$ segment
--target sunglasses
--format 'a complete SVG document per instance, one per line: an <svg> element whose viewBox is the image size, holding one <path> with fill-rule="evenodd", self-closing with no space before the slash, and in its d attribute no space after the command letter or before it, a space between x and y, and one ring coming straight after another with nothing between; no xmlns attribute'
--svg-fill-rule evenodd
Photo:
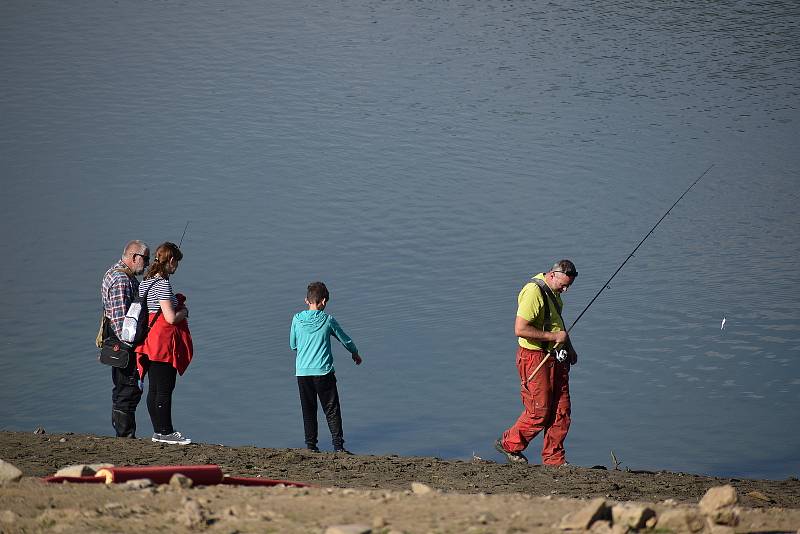
<svg viewBox="0 0 800 534"><path fill-rule="evenodd" d="M578 276L578 272L576 271L568 271L570 272L558 270L554 270L553 272L556 272L564 274L568 276L569 277L574 278Z"/></svg>
<svg viewBox="0 0 800 534"><path fill-rule="evenodd" d="M135 257L138 256L142 257L145 262L145 263L149 263L150 259L150 256L137 253L134 253L133 256L135 261Z"/></svg>

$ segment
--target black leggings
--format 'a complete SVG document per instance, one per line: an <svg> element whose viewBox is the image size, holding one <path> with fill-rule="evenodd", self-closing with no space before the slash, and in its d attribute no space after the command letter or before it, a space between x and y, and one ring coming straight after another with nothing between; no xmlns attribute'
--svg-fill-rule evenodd
<svg viewBox="0 0 800 534"><path fill-rule="evenodd" d="M170 434L174 432L171 416L171 407L172 395L176 382L177 371L171 364L162 362L150 362L147 373L149 377L147 404L154 432L161 434Z"/></svg>

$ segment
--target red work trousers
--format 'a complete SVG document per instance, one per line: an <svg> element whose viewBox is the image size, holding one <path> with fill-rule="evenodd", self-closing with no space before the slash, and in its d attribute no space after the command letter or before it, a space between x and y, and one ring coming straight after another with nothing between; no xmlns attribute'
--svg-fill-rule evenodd
<svg viewBox="0 0 800 534"><path fill-rule="evenodd" d="M544 431L542 450L542 463L548 465L560 465L566 462L563 444L569 429L571 409L569 390L569 362L559 363L552 357L542 366L531 382L527 383L527 379L544 358L547 353L518 347L516 362L521 382L521 396L523 404L523 411L514 425L502 434L502 445L509 452L522 452L540 431Z"/></svg>

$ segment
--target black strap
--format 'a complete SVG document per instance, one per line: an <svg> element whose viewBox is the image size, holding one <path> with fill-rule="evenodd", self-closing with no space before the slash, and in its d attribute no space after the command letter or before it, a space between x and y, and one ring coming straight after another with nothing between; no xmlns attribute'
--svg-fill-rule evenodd
<svg viewBox="0 0 800 534"><path fill-rule="evenodd" d="M563 322L563 318L561 318L561 313L562 309L552 291L545 281L539 278L532 278L531 280L538 285L543 294L545 302L545 313L544 311L545 319L545 326L550 324L550 307L548 304L548 300L552 301L553 304Z"/></svg>
<svg viewBox="0 0 800 534"><path fill-rule="evenodd" d="M549 327L550 311L547 301L552 299L552 301L563 323L563 318L561 315L562 308L559 304L552 291L545 281L539 278L532 278L531 280L539 286L543 294L545 302L545 309L543 329ZM569 340L568 338L566 346L569 351L574 352L570 338Z"/></svg>
<svg viewBox="0 0 800 534"><path fill-rule="evenodd" d="M158 281L158 279L154 277L154 282L150 284L150 286L146 289L142 298L144 299L145 303L147 303L147 296L149 292ZM152 327L157 320L162 311L159 304L158 310L155 315L153 319L149 324L148 329Z"/></svg>

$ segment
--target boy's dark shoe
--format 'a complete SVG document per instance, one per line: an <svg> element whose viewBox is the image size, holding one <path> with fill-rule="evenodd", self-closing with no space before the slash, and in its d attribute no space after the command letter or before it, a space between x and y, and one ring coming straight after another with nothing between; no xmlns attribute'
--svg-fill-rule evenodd
<svg viewBox="0 0 800 534"><path fill-rule="evenodd" d="M307 450L314 453L319 453L320 451L320 449L315 445L307 445Z"/></svg>
<svg viewBox="0 0 800 534"><path fill-rule="evenodd" d="M336 447L334 450L335 454L336 453L347 455L353 455L353 453L343 447Z"/></svg>
<svg viewBox="0 0 800 534"><path fill-rule="evenodd" d="M507 451L502 445L502 438L498 438L495 442L495 449L500 452L506 457L509 462L514 463L523 464L527 464L528 462L527 458L520 452L515 452Z"/></svg>

